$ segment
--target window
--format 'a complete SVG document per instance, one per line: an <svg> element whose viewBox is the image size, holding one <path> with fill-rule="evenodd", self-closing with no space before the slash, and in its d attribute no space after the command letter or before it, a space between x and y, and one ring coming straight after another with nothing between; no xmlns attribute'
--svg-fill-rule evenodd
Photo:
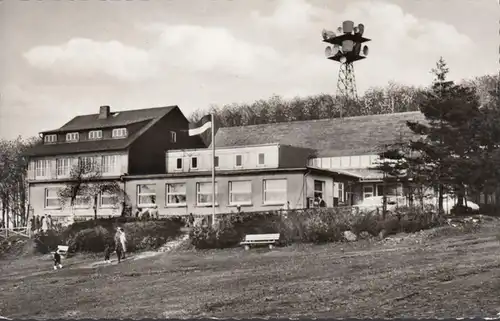
<svg viewBox="0 0 500 321"><path fill-rule="evenodd" d="M170 184L166 184L166 205L169 206L185 206L186 204L186 184L184 183L174 183Z"/></svg>
<svg viewBox="0 0 500 321"><path fill-rule="evenodd" d="M364 186L363 189L363 198L372 197L374 196L374 190L373 186L369 185L371 186Z"/></svg>
<svg viewBox="0 0 500 321"><path fill-rule="evenodd" d="M199 182L201 183L197 183L197 205L205 206L212 205L212 182ZM216 195L215 202L217 206L217 199L218 187L216 182L215 185L215 193Z"/></svg>
<svg viewBox="0 0 500 321"><path fill-rule="evenodd" d="M60 200L58 194L58 189L56 188L45 188L45 197L44 206L46 209L50 209L50 208L54 209L59 208L61 207Z"/></svg>
<svg viewBox="0 0 500 321"><path fill-rule="evenodd" d="M74 207L76 208L85 209L90 207L90 197L83 195L76 195L74 202Z"/></svg>
<svg viewBox="0 0 500 321"><path fill-rule="evenodd" d="M118 171L118 165L117 167L118 160L118 156L116 155L106 155L102 157L101 165L102 173L117 173Z"/></svg>
<svg viewBox="0 0 500 321"><path fill-rule="evenodd" d="M101 130L98 130L94 131L90 131L88 135L88 138L92 140L99 139L103 138L102 137L102 132Z"/></svg>
<svg viewBox="0 0 500 321"><path fill-rule="evenodd" d="M214 166L215 168L219 167L219 156L215 156L214 159Z"/></svg>
<svg viewBox="0 0 500 321"><path fill-rule="evenodd" d="M56 134L52 134L50 135L45 135L44 138L44 142L47 143L55 143L57 140L57 136Z"/></svg>
<svg viewBox="0 0 500 321"><path fill-rule="evenodd" d="M71 168L71 159L69 158L61 158L56 160L56 173L58 177L60 177L69 176Z"/></svg>
<svg viewBox="0 0 500 321"><path fill-rule="evenodd" d="M379 160L380 162L380 157L377 155L371 155L369 156L370 158L370 165L374 165L378 164Z"/></svg>
<svg viewBox="0 0 500 321"><path fill-rule="evenodd" d="M251 181L234 181L229 183L229 201L230 205L252 205L252 194Z"/></svg>
<svg viewBox="0 0 500 321"><path fill-rule="evenodd" d="M340 182L339 184L338 182L338 198L339 202L344 202L344 183Z"/></svg>
<svg viewBox="0 0 500 321"><path fill-rule="evenodd" d="M137 186L137 204L140 205L151 205L155 204L156 194L155 189L155 185L153 184L142 184Z"/></svg>
<svg viewBox="0 0 500 321"><path fill-rule="evenodd" d="M260 165L264 165L265 163L265 154L263 153L259 153L258 158L258 164Z"/></svg>
<svg viewBox="0 0 500 321"><path fill-rule="evenodd" d="M79 139L79 133L77 132L73 132L75 133L67 133L66 136L66 141L69 142L77 142Z"/></svg>
<svg viewBox="0 0 500 321"><path fill-rule="evenodd" d="M176 132L172 131L170 132L171 138L171 143L176 143Z"/></svg>
<svg viewBox="0 0 500 321"><path fill-rule="evenodd" d="M371 156L369 155L362 155L360 158L360 167L364 168L369 167L372 165L371 160Z"/></svg>
<svg viewBox="0 0 500 321"><path fill-rule="evenodd" d="M100 198L100 207L103 208L115 208L118 203L118 196L115 194L105 193L101 193Z"/></svg>
<svg viewBox="0 0 500 321"><path fill-rule="evenodd" d="M276 205L281 204L285 204L287 200L287 179L270 179L263 181L264 199L264 204L274 204Z"/></svg>
<svg viewBox="0 0 500 321"><path fill-rule="evenodd" d="M322 158L321 161L321 168L331 168L331 158L327 157L329 158Z"/></svg>
<svg viewBox="0 0 500 321"><path fill-rule="evenodd" d="M350 167L350 163L351 157L347 156L343 156L345 157L341 157L341 167L343 168Z"/></svg>
<svg viewBox="0 0 500 321"><path fill-rule="evenodd" d="M127 129L125 128L116 128L112 130L112 137L115 138L119 138L126 137L127 135Z"/></svg>
<svg viewBox="0 0 500 321"><path fill-rule="evenodd" d="M98 157L94 156L85 156L79 158L79 166L85 167L84 168L83 172L85 173L86 172L95 170L99 169L99 166Z"/></svg>
<svg viewBox="0 0 500 321"><path fill-rule="evenodd" d="M38 177L47 177L49 176L50 164L49 160L41 159L43 160L38 160L36 161L35 172L35 176Z"/></svg>
<svg viewBox="0 0 500 321"><path fill-rule="evenodd" d="M237 167L241 167L242 165L242 155L236 155L235 160L235 166Z"/></svg>
<svg viewBox="0 0 500 321"><path fill-rule="evenodd" d="M176 161L176 168L177 170L181 170L182 168L182 158L177 158Z"/></svg>
<svg viewBox="0 0 500 321"><path fill-rule="evenodd" d="M321 166L321 158L314 158L313 161L312 166L315 167L320 168Z"/></svg>
<svg viewBox="0 0 500 321"><path fill-rule="evenodd" d="M361 167L360 166L360 156L351 156L351 160L350 167L357 168Z"/></svg>
<svg viewBox="0 0 500 321"><path fill-rule="evenodd" d="M324 199L324 188L325 182L323 181L318 180L314 180L314 197Z"/></svg>
<svg viewBox="0 0 500 321"><path fill-rule="evenodd" d="M332 157L331 160L331 168L340 168L341 166L341 158L339 157Z"/></svg>
<svg viewBox="0 0 500 321"><path fill-rule="evenodd" d="M197 169L198 167L197 157L192 157L191 160L191 168L193 169Z"/></svg>

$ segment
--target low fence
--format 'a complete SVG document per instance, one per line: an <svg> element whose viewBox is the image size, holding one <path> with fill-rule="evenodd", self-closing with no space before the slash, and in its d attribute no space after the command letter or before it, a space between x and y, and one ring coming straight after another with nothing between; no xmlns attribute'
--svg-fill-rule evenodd
<svg viewBox="0 0 500 321"><path fill-rule="evenodd" d="M4 228L0 228L0 237L7 239L8 238L12 236L18 236L30 238L31 236L31 232L29 228L30 227L24 226L26 227L20 227Z"/></svg>

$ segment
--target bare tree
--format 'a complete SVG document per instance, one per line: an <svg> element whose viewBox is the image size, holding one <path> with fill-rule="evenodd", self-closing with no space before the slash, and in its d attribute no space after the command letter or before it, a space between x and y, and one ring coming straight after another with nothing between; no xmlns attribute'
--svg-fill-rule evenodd
<svg viewBox="0 0 500 321"><path fill-rule="evenodd" d="M85 202L93 201L94 219L97 219L98 198L102 194L106 194L110 195L111 203L110 205L117 206L120 202L126 198L125 192L121 187L117 181L110 181L103 178L100 165L95 161L79 158L77 164L72 167L70 173L70 178L63 188L58 192L58 196L63 206L68 200L73 211L77 199L81 199Z"/></svg>

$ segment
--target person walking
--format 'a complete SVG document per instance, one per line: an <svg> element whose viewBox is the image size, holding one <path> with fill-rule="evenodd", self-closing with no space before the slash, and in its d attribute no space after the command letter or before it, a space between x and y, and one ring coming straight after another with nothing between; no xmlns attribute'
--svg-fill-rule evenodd
<svg viewBox="0 0 500 321"><path fill-rule="evenodd" d="M121 240L120 234L121 236L121 231L119 227L118 227L114 237L115 249L117 255L118 261L118 263L120 263L122 258L123 252Z"/></svg>
<svg viewBox="0 0 500 321"><path fill-rule="evenodd" d="M38 214L35 219L35 231L38 232L39 232L41 226L40 217Z"/></svg>
<svg viewBox="0 0 500 321"><path fill-rule="evenodd" d="M122 247L123 253L123 254L122 258L125 259L126 247L126 235L124 230L122 229L124 228L119 228L120 232L120 242Z"/></svg>
<svg viewBox="0 0 500 321"><path fill-rule="evenodd" d="M44 215L41 220L41 228L44 233L46 233L48 229L47 220L45 215Z"/></svg>
<svg viewBox="0 0 500 321"><path fill-rule="evenodd" d="M53 221L51 216L50 213L47 217L47 228L51 230L53 229Z"/></svg>

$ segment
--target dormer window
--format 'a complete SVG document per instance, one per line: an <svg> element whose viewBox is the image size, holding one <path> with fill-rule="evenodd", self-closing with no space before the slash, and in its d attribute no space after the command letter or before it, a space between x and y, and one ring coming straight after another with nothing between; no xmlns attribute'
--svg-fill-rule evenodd
<svg viewBox="0 0 500 321"><path fill-rule="evenodd" d="M69 142L77 142L79 139L79 134L78 132L74 132L72 133L67 133L66 136L66 141Z"/></svg>
<svg viewBox="0 0 500 321"><path fill-rule="evenodd" d="M47 143L53 143L57 142L57 136L56 134L52 134L50 135L45 135L44 138L44 142Z"/></svg>
<svg viewBox="0 0 500 321"><path fill-rule="evenodd" d="M91 140L101 139L102 137L102 130L97 130L93 131L90 131L88 135L88 138Z"/></svg>
<svg viewBox="0 0 500 321"><path fill-rule="evenodd" d="M122 138L127 136L127 129L125 128L116 128L112 130L112 137L115 138Z"/></svg>

